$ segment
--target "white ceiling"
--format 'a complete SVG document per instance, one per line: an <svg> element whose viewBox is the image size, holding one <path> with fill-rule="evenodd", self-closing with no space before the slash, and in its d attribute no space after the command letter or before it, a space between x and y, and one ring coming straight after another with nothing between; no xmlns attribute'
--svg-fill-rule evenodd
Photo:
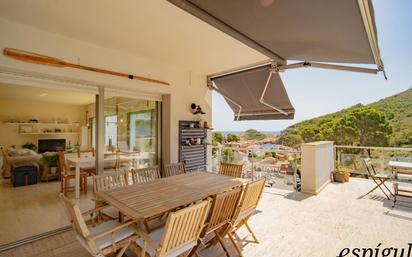
<svg viewBox="0 0 412 257"><path fill-rule="evenodd" d="M55 89L44 88L28 86L22 86L6 84L0 84L0 100L12 100L35 101L49 102L56 103L76 105L80 105L83 106L95 102L95 95L91 94L70 91Z"/></svg>
<svg viewBox="0 0 412 257"><path fill-rule="evenodd" d="M206 74L210 74L263 61L266 57L169 3L165 0L123 0L119 1L107 0L17 0L1 0L0 5L0 17L16 22L36 27L40 29L59 34L105 47L117 49L134 54L144 56L192 70L196 70Z"/></svg>

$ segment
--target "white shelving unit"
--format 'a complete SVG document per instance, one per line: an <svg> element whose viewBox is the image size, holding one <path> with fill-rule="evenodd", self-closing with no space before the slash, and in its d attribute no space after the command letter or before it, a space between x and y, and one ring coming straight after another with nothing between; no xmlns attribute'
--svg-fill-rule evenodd
<svg viewBox="0 0 412 257"><path fill-rule="evenodd" d="M57 125L66 126L79 125L79 123L43 123L37 122L39 123L31 122L4 122L4 124L13 125Z"/></svg>
<svg viewBox="0 0 412 257"><path fill-rule="evenodd" d="M17 126L24 125L32 126L34 131L30 132L17 132L21 135L79 135L81 131L77 131L80 127L80 123L78 122L67 123L49 122L3 122L3 124L9 125L13 125ZM56 132L54 131L57 127L61 130L60 132ZM46 129L51 130L50 132L42 132Z"/></svg>
<svg viewBox="0 0 412 257"><path fill-rule="evenodd" d="M20 133L18 134L25 135L51 135L68 134L80 134L80 132L35 132L31 133Z"/></svg>

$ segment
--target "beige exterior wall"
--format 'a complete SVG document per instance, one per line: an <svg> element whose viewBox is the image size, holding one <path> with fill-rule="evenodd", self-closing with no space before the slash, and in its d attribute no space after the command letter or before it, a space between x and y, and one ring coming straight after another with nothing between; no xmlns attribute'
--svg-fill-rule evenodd
<svg viewBox="0 0 412 257"><path fill-rule="evenodd" d="M55 119L67 119L69 123L79 122L79 125L70 126L52 125L39 125L33 124L33 129L40 132L44 129L50 129L54 130L56 128L68 131L73 130L80 131L80 125L84 125L84 109L82 106L35 101L17 100L6 100L2 99L0 102L0 145L6 148L15 145L18 149L24 144L28 142L37 144L38 139L66 139L66 144L69 144L70 140L72 145L76 144L79 140L79 135L68 134L50 135L23 135L19 133L19 125L15 124L7 124L2 122L12 119L22 121L26 121L30 119L36 119L40 122L51 122Z"/></svg>
<svg viewBox="0 0 412 257"><path fill-rule="evenodd" d="M201 105L206 113L205 120L211 122L211 93L206 84L206 74L201 73L173 66L173 60L168 64L157 62L153 60L112 49L104 48L99 46L43 31L27 26L0 19L0 48L10 47L43 54L60 58L66 61L94 67L151 77L169 82L170 86L153 84L106 75L66 68L57 68L21 62L0 55L0 81L14 84L53 87L57 86L75 87L80 90L95 85L103 86L112 92L116 91L123 96L134 96L153 99L166 99L163 114L163 157L165 162L174 162L178 160L178 121L182 119L193 119L190 109L190 104L194 102ZM182 58L190 58L190 56L182 56ZM115 95L118 93L109 93Z"/></svg>

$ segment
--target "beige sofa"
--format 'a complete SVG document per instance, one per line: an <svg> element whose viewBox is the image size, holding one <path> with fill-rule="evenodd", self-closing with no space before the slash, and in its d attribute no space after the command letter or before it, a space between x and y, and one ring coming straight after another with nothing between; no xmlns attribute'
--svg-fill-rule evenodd
<svg viewBox="0 0 412 257"><path fill-rule="evenodd" d="M16 149L12 148L7 150L3 150L3 161L2 174L4 178L9 178L11 175L11 166L14 164L19 166L25 164L39 163L40 159L42 155L28 149Z"/></svg>

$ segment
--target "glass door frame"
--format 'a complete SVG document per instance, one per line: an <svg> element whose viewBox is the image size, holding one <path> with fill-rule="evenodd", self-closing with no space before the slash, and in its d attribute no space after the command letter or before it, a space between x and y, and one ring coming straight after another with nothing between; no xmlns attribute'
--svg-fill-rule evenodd
<svg viewBox="0 0 412 257"><path fill-rule="evenodd" d="M96 148L95 146L96 154L96 166L98 173L103 173L104 167L104 162L105 142L106 134L105 136L106 117L104 114L104 102L105 98L103 91L102 94L99 87L99 94L96 95L96 100L95 104L96 110L95 109L96 129L95 138ZM146 101L151 101L155 102L156 118L156 148L155 161L157 166L161 167L162 161L162 143L163 145L162 136L162 102L158 100L150 99L151 98L146 99L143 97L123 96L122 94L118 95L111 93L111 97L125 97L132 99ZM103 105L100 107L99 101L103 100ZM99 122L99 118L103 118L103 123ZM103 127L99 129L99 124L103 124ZM100 147L98 143L100 139L102 144ZM128 116L129 119L129 113Z"/></svg>

